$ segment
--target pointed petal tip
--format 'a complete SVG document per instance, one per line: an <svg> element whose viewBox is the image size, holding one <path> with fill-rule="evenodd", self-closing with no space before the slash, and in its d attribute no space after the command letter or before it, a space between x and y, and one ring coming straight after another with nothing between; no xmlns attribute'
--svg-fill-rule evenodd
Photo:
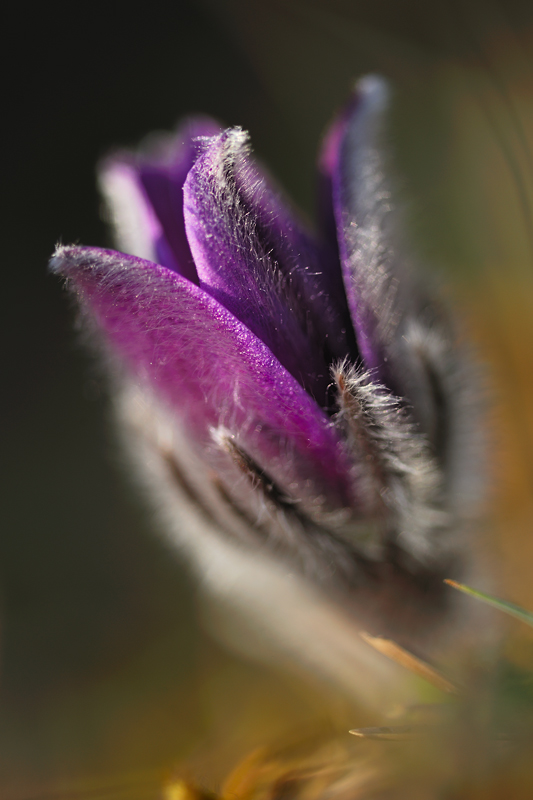
<svg viewBox="0 0 533 800"><path fill-rule="evenodd" d="M227 128L222 134L223 140L228 142L237 149L249 144L250 140L250 133L239 126L236 126L231 128Z"/></svg>
<svg viewBox="0 0 533 800"><path fill-rule="evenodd" d="M65 245L58 243L48 263L48 268L51 273L61 275L66 275L66 271L64 267L69 260L69 255L75 256L73 255L82 248L72 245Z"/></svg>
<svg viewBox="0 0 533 800"><path fill-rule="evenodd" d="M385 100L390 93L390 86L388 80L377 74L369 74L357 80L354 89L354 94L361 97L361 96L383 100Z"/></svg>
<svg viewBox="0 0 533 800"><path fill-rule="evenodd" d="M142 265L146 268L159 270L164 269L152 262L116 251L96 247L58 244L49 262L49 268L50 272L68 279L81 278L82 273L86 274L96 270L103 273L128 265Z"/></svg>
<svg viewBox="0 0 533 800"><path fill-rule="evenodd" d="M49 267L52 272L61 272L64 265L72 264L74 261L78 261L80 257L92 253L96 254L109 252L102 249L72 244L68 245L58 243L54 252L49 262Z"/></svg>
<svg viewBox="0 0 533 800"><path fill-rule="evenodd" d="M220 131L217 135L207 138L195 164L191 168L185 181L186 192L200 175L205 176L215 170L226 168L228 163L233 164L239 159L250 155L251 147L249 133L237 126Z"/></svg>
<svg viewBox="0 0 533 800"><path fill-rule="evenodd" d="M391 93L389 81L380 75L370 74L360 78L355 82L351 95L346 103L341 108L325 135L324 143L320 159L320 166L324 165L326 168L335 155L335 151L341 146L347 129L351 122L355 113L359 112L361 104L376 110L382 110L387 106Z"/></svg>

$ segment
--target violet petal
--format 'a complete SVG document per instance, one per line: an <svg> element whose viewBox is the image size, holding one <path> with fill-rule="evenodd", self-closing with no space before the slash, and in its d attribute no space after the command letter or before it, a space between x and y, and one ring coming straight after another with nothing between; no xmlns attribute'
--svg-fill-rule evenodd
<svg viewBox="0 0 533 800"><path fill-rule="evenodd" d="M184 211L186 230L202 287L223 304L261 339L288 370L321 404L325 404L326 391L330 382L329 365L332 359L343 357L348 352L347 333L350 323L347 313L343 318L343 290L336 289L337 296L329 296L318 247L281 202L248 158L247 135L239 129L226 131L215 139L195 163L184 186Z"/></svg>
<svg viewBox="0 0 533 800"><path fill-rule="evenodd" d="M405 226L395 200L387 147L385 125L389 104L389 87L383 79L369 75L359 82L351 102L331 128L322 152L321 167L323 179L331 185L332 207L337 229L340 256L347 297L359 349L365 367L392 392L406 400L423 430L429 433L435 428L435 399L425 359L415 341L423 328L444 324L439 311L427 298L414 276L411 257L403 239ZM325 224L329 221L326 209Z"/></svg>
<svg viewBox="0 0 533 800"><path fill-rule="evenodd" d="M216 300L198 287L169 269L135 257L96 248L60 247L51 262L51 269L67 278L83 307L89 311L114 352L126 363L139 380L168 405L202 452L213 448L212 429L222 426L235 438L236 443L290 495L317 509L317 497L325 508L338 509L353 504L350 465L335 431L325 414L272 354L268 347Z"/></svg>
<svg viewBox="0 0 533 800"><path fill-rule="evenodd" d="M289 204L264 167L259 168L252 159L243 159L240 165L236 163L235 180L240 198L255 220L255 228L258 236L283 274L290 277L290 281L297 298L298 306L308 309L306 328L315 348L324 352L328 363L342 359L352 352L356 345L345 293L337 248L331 248L329 242L320 241L309 231Z"/></svg>
<svg viewBox="0 0 533 800"><path fill-rule="evenodd" d="M391 247L391 215L390 194L381 146L383 117L388 105L388 88L380 78L369 77L361 80L351 102L330 130L322 153L321 164L323 173L330 176L334 215L336 223L340 255L348 302L362 358L366 367L376 371L383 378L383 365L386 358L384 343L391 337L390 325L395 319L394 313L396 284L392 281L395 270L395 255Z"/></svg>
<svg viewBox="0 0 533 800"><path fill-rule="evenodd" d="M220 126L209 118L194 118L184 121L174 135L161 135L150 142L146 152L140 151L136 153L122 152L106 160L100 167L100 184L107 201L116 230L117 246L123 251L161 264L197 283L198 278L185 232L183 216L183 185L187 175L206 139L220 132Z"/></svg>

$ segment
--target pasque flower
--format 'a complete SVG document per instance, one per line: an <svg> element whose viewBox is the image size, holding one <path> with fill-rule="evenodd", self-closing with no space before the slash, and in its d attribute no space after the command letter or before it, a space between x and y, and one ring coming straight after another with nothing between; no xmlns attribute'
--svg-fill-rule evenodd
<svg viewBox="0 0 533 800"><path fill-rule="evenodd" d="M153 143L146 152L117 154L102 165L101 180L121 252L88 247L58 247L51 269L65 277L110 357L111 371L136 410L140 437L151 444L138 458L146 465L159 458L168 485L201 520L195 527L185 515L174 530L194 551L205 532L231 547L290 565L366 624L410 643L424 639L448 613L442 578L458 574L465 550L466 523L477 478L477 427L472 375L446 308L422 282L404 238L404 225L394 200L385 129L389 90L381 78L365 77L326 137L319 163L320 215L317 234L309 232L251 156L247 135L240 129L222 130L209 119L187 121L173 137Z"/></svg>

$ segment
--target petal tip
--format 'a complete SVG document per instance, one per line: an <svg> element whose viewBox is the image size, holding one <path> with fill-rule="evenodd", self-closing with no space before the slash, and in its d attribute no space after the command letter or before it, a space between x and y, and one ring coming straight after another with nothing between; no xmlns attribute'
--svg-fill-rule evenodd
<svg viewBox="0 0 533 800"><path fill-rule="evenodd" d="M65 245L58 243L53 254L48 263L48 268L51 273L60 275L65 274L64 266L67 260L69 260L69 255L73 254L81 248L74 245Z"/></svg>
<svg viewBox="0 0 533 800"><path fill-rule="evenodd" d="M390 86L388 80L377 74L368 74L359 79L356 83L354 90L356 94L383 100L387 97L390 92Z"/></svg>
<svg viewBox="0 0 533 800"><path fill-rule="evenodd" d="M134 258L117 252L100 248L75 245L66 245L58 244L49 262L49 271L54 274L67 278L74 277L76 273L85 272L98 266L111 265L118 257L121 261Z"/></svg>

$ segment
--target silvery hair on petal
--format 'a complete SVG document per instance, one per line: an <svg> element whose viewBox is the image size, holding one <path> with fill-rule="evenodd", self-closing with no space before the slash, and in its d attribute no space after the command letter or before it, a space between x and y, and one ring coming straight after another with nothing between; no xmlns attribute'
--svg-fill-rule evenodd
<svg viewBox="0 0 533 800"><path fill-rule="evenodd" d="M357 638L360 628L388 636L423 656L434 656L473 622L443 578L462 578L468 568L472 524L483 483L479 376L452 315L435 291L420 278L397 203L386 137L389 90L383 79L363 78L327 135L320 160L322 213L319 234L310 233L272 182L253 161L247 137L240 129L222 131L212 120L190 120L153 152L121 153L104 162L102 182L123 253L81 247L59 248L50 266L65 277L106 351L125 443L172 544L190 555L205 585L287 651L372 703L378 703L388 667ZM231 637L242 646L249 636Z"/></svg>

